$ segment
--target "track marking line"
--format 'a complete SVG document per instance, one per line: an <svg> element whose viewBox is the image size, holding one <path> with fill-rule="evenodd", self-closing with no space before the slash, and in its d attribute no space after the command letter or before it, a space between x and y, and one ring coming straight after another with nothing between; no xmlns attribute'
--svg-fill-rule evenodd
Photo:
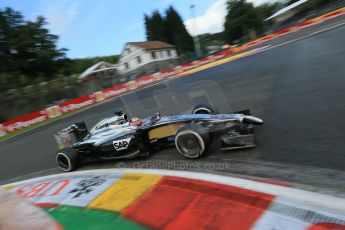
<svg viewBox="0 0 345 230"><path fill-rule="evenodd" d="M295 39L289 40L291 41L284 42L280 44L267 47L268 46L264 46L263 49L262 49L255 53L260 53L268 50L282 46L287 45L294 42L308 38L321 33L326 32L333 29L340 27L345 25L345 22L344 22L328 28L320 30L304 36Z"/></svg>

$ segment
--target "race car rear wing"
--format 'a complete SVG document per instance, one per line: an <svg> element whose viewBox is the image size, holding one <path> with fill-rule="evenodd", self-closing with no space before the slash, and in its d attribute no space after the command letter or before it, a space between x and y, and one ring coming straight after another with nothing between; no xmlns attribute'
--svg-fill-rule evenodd
<svg viewBox="0 0 345 230"><path fill-rule="evenodd" d="M54 135L55 140L57 144L59 150L69 147L71 147L76 141L74 134L69 132L63 131L61 131L57 133L59 134Z"/></svg>
<svg viewBox="0 0 345 230"><path fill-rule="evenodd" d="M59 149L70 147L74 144L82 139L88 134L88 130L86 125L85 122L78 122L80 123L75 123L64 129L60 131L55 135L54 136L55 139Z"/></svg>

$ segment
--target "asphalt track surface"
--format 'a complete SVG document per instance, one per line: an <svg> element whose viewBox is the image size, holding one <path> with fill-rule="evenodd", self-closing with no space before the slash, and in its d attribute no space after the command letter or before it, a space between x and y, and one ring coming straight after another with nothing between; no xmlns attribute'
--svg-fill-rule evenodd
<svg viewBox="0 0 345 230"><path fill-rule="evenodd" d="M235 165L240 162L243 166L251 164L249 174L265 176L283 167L292 168L296 166L302 172L300 177L287 170L286 176L277 175L273 177L286 179L297 178L308 178L303 176L308 169L330 171L328 178L344 178L345 160L345 55L345 26L341 26L280 46L275 46L323 29L345 22L345 16L335 19L266 43L259 46L272 46L268 50L183 77L150 87L101 104L66 118L38 128L0 143L0 181L44 170L48 172L58 172L53 156L57 149L52 135L71 123L84 120L90 126L105 117L111 116L116 109L123 108L132 116L148 116L156 112L163 114L176 114L189 112L196 103L205 101L216 106L224 113L250 108L253 114L263 119L266 123L257 129L256 135L258 147L251 149L221 152L215 143L207 155L196 161L187 162L198 162L229 163ZM159 163L187 161L172 148L152 154L149 158L137 160L141 164ZM83 166L79 169L121 167L131 165L133 161L122 162L114 161L104 163L100 162ZM275 165L269 173L254 167L258 162ZM345 190L344 183L338 185Z"/></svg>

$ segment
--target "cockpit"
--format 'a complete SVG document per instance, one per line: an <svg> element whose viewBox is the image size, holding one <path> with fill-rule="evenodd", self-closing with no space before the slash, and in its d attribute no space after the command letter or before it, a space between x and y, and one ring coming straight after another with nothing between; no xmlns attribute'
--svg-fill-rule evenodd
<svg viewBox="0 0 345 230"><path fill-rule="evenodd" d="M125 124L128 123L127 116L121 115L123 116L117 116L117 115L112 117L104 119L98 123L91 129L90 133L92 133L99 130L106 128L113 128L120 127L120 126Z"/></svg>

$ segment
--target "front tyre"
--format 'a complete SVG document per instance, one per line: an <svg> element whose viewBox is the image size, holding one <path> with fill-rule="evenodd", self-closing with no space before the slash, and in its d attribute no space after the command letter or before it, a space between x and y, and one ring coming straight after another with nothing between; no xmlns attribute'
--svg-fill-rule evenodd
<svg viewBox="0 0 345 230"><path fill-rule="evenodd" d="M215 114L219 113L217 108L211 106L207 104L201 104L197 105L192 111L192 114Z"/></svg>
<svg viewBox="0 0 345 230"><path fill-rule="evenodd" d="M65 172L69 172L74 170L78 167L79 163L79 158L78 154L76 150L70 147L69 148L65 148L63 149L58 151L56 155L56 162L61 170Z"/></svg>
<svg viewBox="0 0 345 230"><path fill-rule="evenodd" d="M203 127L197 124L193 123L190 124L185 126L180 129L177 133L175 139L175 145L178 152L182 155L187 158L192 158L192 159L201 157L206 150L210 141L210 136L206 129Z"/></svg>

